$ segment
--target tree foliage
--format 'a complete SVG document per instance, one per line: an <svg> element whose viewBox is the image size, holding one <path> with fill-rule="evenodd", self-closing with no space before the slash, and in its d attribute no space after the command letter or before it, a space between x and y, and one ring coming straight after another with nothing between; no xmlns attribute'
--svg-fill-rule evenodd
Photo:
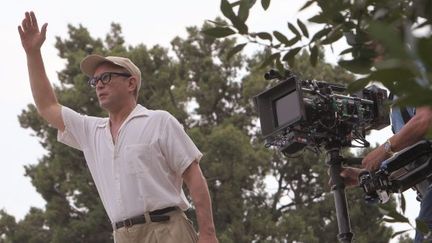
<svg viewBox="0 0 432 243"><path fill-rule="evenodd" d="M298 19L292 23L288 22L286 31L253 32L247 24L247 19L252 17L249 13L253 6L258 5L256 0L243 0L235 1L221 0L220 11L229 21L228 23L213 22L214 27L205 31L208 35L220 38L235 35L242 36L247 41L231 49L233 53L239 53L247 44L258 43L267 46L272 50L263 62L263 66L276 65L283 74L283 61L292 67L296 55L306 48L311 53L310 62L314 67L323 48L330 45L343 38L349 47L340 53L341 59L338 64L351 72L364 75L350 86L352 91L360 89L367 85L370 81L380 81L392 92L403 98L399 102L403 104L417 105L432 104L431 82L432 78L432 59L430 55L432 51L432 0L363 0L359 1L341 0L328 1L324 0L307 0L300 11L317 5L319 11L307 21L323 26L315 33L311 33L304 21ZM266 11L271 4L271 0L261 0L261 7ZM376 56L384 54L384 60L379 63L372 61ZM383 54L375 48L377 42L384 50ZM345 58L349 53L350 59Z"/></svg>

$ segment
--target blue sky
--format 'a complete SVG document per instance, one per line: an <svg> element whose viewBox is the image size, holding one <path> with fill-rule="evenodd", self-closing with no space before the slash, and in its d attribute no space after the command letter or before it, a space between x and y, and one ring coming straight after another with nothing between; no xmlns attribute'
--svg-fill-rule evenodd
<svg viewBox="0 0 432 243"><path fill-rule="evenodd" d="M54 46L56 36L67 38L67 24L77 25L81 24L89 30L92 36L103 38L108 31L112 22L119 23L122 27L124 36L127 44L135 45L142 43L148 46L158 44L165 47L169 47L169 42L176 36L186 37L186 26L201 26L206 19L212 19L221 15L219 9L220 0L194 0L176 1L172 0L142 1L125 0L119 1L106 0L102 1L86 1L82 0L68 1L41 0L35 1L16 0L3 5L0 17L0 30L2 34L0 49L3 58L0 59L1 75L0 103L2 114L0 118L0 133L4 137L0 142L1 153L3 159L0 164L0 207L21 220L32 205L43 209L45 203L31 184L29 178L24 177L24 165L36 164L45 152L40 145L38 139L32 135L31 131L23 129L19 125L17 117L27 106L32 100L28 79L25 55L20 43L17 27L21 22L25 11L32 10L36 13L40 27L44 22L49 22L47 37L42 50L47 73L52 83L57 83L56 73L64 68L64 61L60 59ZM272 0L269 11L263 12L258 4L252 13L248 25L255 31L270 31L277 30L287 33L287 20L294 21L299 18L306 23L307 16L311 16L311 12L306 12L299 15L296 11L306 2L302 0ZM418 206L414 199L413 193L407 193L408 201L408 210L412 219L416 213ZM390 132L388 128L373 135L369 139L372 143L385 141ZM337 59L337 55L328 52L327 56L332 63Z"/></svg>

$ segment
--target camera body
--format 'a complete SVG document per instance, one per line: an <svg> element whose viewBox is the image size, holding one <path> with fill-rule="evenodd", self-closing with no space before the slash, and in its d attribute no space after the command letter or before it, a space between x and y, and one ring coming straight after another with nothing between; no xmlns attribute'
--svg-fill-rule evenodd
<svg viewBox="0 0 432 243"><path fill-rule="evenodd" d="M285 154L293 154L307 146L316 148L322 145L327 146L348 147L353 146L353 140L366 147L369 145L365 139L366 131L373 129L381 129L389 124L389 110L387 104L387 91L373 85L354 94L348 94L347 87L343 85L313 80L301 80L292 74L287 78L282 80L276 85L262 92L254 97L254 102L259 114L262 134L266 141L266 146L276 146ZM268 72L267 77L272 77Z"/></svg>

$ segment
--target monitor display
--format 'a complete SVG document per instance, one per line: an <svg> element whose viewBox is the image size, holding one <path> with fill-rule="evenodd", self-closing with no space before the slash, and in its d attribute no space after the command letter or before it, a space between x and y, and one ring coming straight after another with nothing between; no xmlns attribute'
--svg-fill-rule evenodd
<svg viewBox="0 0 432 243"><path fill-rule="evenodd" d="M297 120L302 116L301 111L301 107L299 101L299 93L294 91L283 96L279 98L274 101L274 108L276 120L277 124L275 124L277 128L278 127L290 122L296 121Z"/></svg>

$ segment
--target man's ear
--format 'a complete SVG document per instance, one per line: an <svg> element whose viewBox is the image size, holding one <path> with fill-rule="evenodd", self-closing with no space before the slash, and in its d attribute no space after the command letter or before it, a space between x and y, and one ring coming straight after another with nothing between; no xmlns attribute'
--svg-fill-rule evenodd
<svg viewBox="0 0 432 243"><path fill-rule="evenodd" d="M128 87L131 92L134 92L137 88L137 79L133 76L132 75L129 79L128 83Z"/></svg>

